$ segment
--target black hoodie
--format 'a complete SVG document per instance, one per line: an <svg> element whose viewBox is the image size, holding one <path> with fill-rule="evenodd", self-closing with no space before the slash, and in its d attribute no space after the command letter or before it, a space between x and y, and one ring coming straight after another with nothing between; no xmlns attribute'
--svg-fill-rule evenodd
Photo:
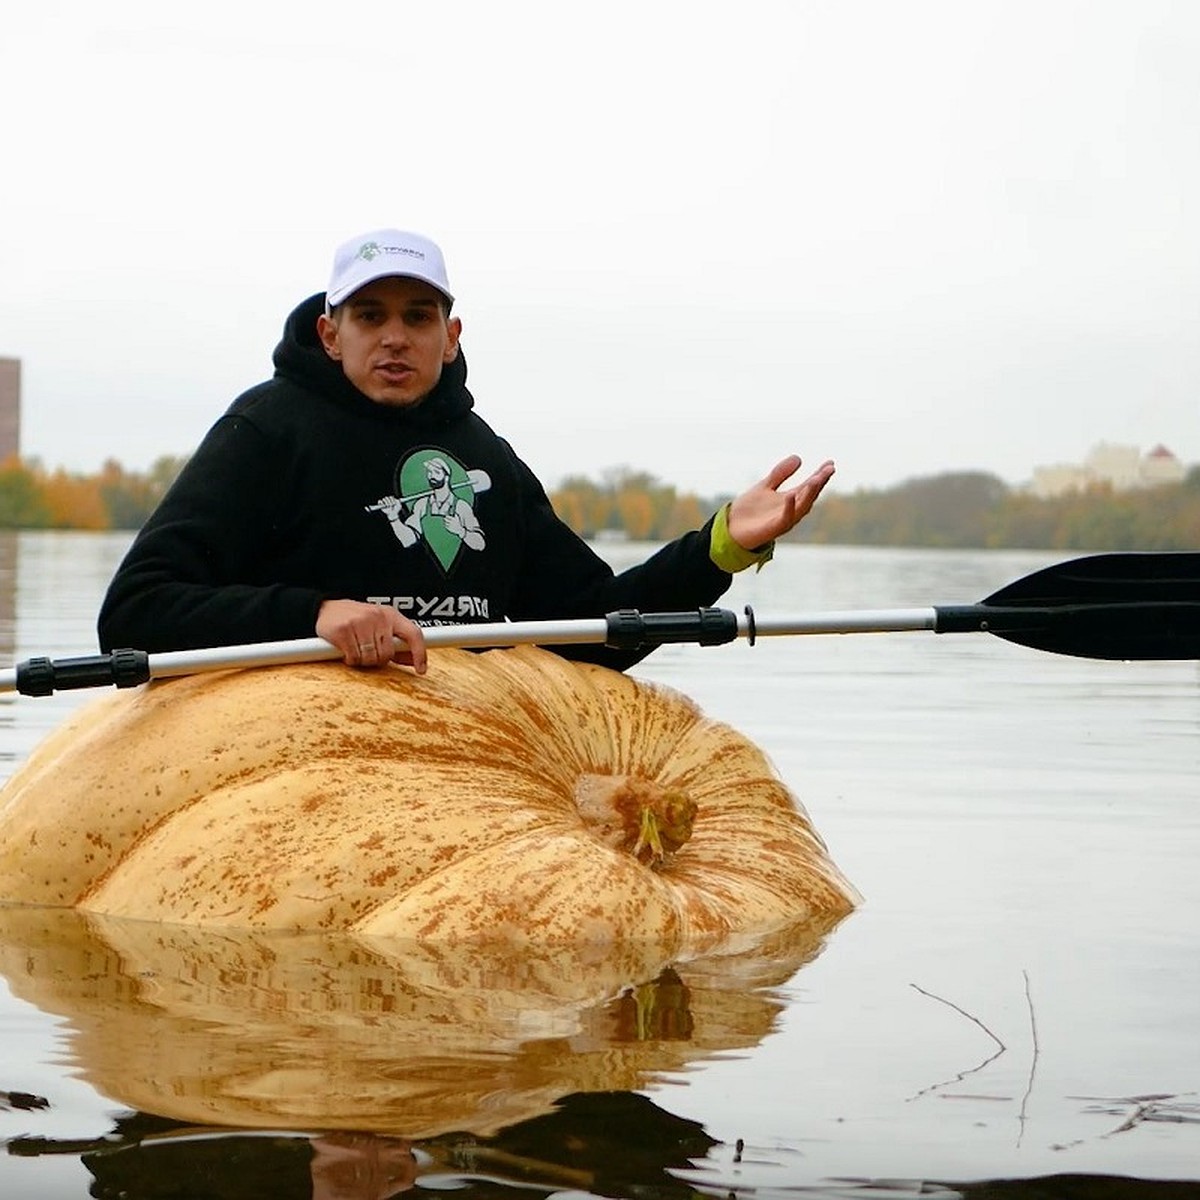
<svg viewBox="0 0 1200 1200"><path fill-rule="evenodd" d="M320 604L339 597L393 605L419 624L594 617L621 607L673 612L710 604L727 589L731 578L708 559L710 527L682 536L642 564L614 577L612 569L556 517L535 475L474 411L461 350L427 398L410 409L377 404L358 391L325 352L315 332L324 297L316 294L293 310L274 355L275 377L241 395L214 425L135 540L109 587L98 621L102 649L130 646L151 652L313 637ZM623 668L643 655L573 646L561 652Z"/></svg>

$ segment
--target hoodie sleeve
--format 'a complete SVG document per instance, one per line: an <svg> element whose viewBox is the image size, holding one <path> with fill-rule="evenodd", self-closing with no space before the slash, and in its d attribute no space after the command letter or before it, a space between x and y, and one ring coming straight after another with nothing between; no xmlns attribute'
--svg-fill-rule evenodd
<svg viewBox="0 0 1200 1200"><path fill-rule="evenodd" d="M110 584L97 621L101 650L127 646L151 652L240 644L314 636L316 615L325 596L315 589L257 582L256 564L277 527L279 507L266 439L251 421L236 415L226 415L213 427L136 538Z"/></svg>
<svg viewBox="0 0 1200 1200"><path fill-rule="evenodd" d="M620 608L636 608L644 612L690 611L713 604L729 587L733 576L715 565L709 555L712 521L666 545L642 563L618 574L555 514L545 490L529 468L518 461L524 482L528 534L512 618L534 620L601 616ZM562 656L623 670L646 657L651 650L619 651L593 645L553 647Z"/></svg>

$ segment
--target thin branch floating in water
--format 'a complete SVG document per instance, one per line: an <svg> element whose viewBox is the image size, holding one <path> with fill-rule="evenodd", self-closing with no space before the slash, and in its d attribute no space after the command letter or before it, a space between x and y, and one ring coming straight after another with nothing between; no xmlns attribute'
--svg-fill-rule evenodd
<svg viewBox="0 0 1200 1200"><path fill-rule="evenodd" d="M1032 1000L1029 976L1027 970L1023 970L1026 1000L1029 1013L1032 1043L1032 1057L1026 1090L1023 1097L1018 1118L1020 1131L1017 1141L1018 1149L1023 1139L1025 1128L1027 1107L1033 1088L1039 1052L1039 1046L1036 1016Z"/></svg>
<svg viewBox="0 0 1200 1200"><path fill-rule="evenodd" d="M934 993L928 991L911 982L910 986L920 993L930 998L938 1001L953 1009L982 1029L997 1045L1002 1051L1007 1048L1002 1040L985 1024L979 1019L956 1004Z"/></svg>
<svg viewBox="0 0 1200 1200"><path fill-rule="evenodd" d="M938 1089L961 1081L984 1068L1005 1052L1007 1048L1002 1040L982 1021L955 1003L925 989L914 983L910 983L911 987L921 994L948 1006L975 1024L989 1036L998 1048L995 1052L973 1067L958 1074L951 1078L929 1086L909 1098L909 1102Z"/></svg>

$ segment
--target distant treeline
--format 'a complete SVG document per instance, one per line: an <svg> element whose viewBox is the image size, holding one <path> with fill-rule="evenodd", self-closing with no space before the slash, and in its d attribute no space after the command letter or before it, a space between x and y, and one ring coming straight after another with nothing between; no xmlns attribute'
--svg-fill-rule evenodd
<svg viewBox="0 0 1200 1200"><path fill-rule="evenodd" d="M951 473L911 480L884 490L861 490L849 495L825 494L796 533L804 541L831 544L895 545L958 548L1017 548L1110 551L1200 549L1200 467L1193 467L1182 483L1118 491L1105 484L1047 499L1012 489L996 476L980 472Z"/></svg>
<svg viewBox="0 0 1200 1200"><path fill-rule="evenodd" d="M597 482L582 476L567 477L550 495L553 507L563 521L584 538L616 534L638 541L656 541L672 539L703 524L713 512L728 500L727 496L705 499L689 494L683 494L649 474L622 467L607 470Z"/></svg>
<svg viewBox="0 0 1200 1200"><path fill-rule="evenodd" d="M1107 550L1200 550L1200 467L1193 467L1182 483L1120 492L1106 485L1045 500L1010 487L996 476L981 472L961 472L914 479L889 488L842 494L827 492L788 540L812 543L942 547ZM599 482L572 477L550 496L557 512L574 530L590 538L611 530L637 540L664 540L695 527L729 497L706 500L681 494L650 476L625 470L609 471Z"/></svg>
<svg viewBox="0 0 1200 1200"><path fill-rule="evenodd" d="M1085 550L1200 550L1200 467L1193 467L1182 483L1118 492L1105 485L1049 499L1038 499L984 472L949 473L911 480L889 488L842 494L828 491L789 540L824 544ZM0 464L0 529L135 530L141 526L187 460L183 457L162 457L146 473L129 472L110 459L96 475L74 474L14 458ZM571 528L586 538L620 536L639 541L665 541L701 525L729 496L703 497L681 492L649 474L622 467L605 471L598 481L581 476L568 477L549 496L556 511Z"/></svg>
<svg viewBox="0 0 1200 1200"><path fill-rule="evenodd" d="M36 460L9 459L0 464L0 529L32 529L137 530L144 522L185 463L185 458L162 457L145 473L128 472L114 460L107 461L97 475L70 473L60 468L49 471Z"/></svg>

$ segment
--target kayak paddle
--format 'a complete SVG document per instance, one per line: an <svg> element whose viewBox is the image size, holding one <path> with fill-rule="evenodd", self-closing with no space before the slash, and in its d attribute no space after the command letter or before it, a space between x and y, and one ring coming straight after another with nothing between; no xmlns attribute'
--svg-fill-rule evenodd
<svg viewBox="0 0 1200 1200"><path fill-rule="evenodd" d="M627 608L596 618L438 626L423 629L426 645L483 649L520 645L602 644L615 649L639 649L671 643L723 644L744 636L753 644L758 638L785 635L917 631L990 633L1021 646L1073 656L1112 660L1163 660L1200 659L1200 552L1131 552L1088 556L1047 567L1002 588L978 604L763 617L747 607L742 614L716 607L675 613L645 613ZM123 648L101 655L53 660L37 656L0 673L0 690L38 696L62 690L111 685L127 688L155 679L209 671L339 659L342 653L321 638L155 653Z"/></svg>

